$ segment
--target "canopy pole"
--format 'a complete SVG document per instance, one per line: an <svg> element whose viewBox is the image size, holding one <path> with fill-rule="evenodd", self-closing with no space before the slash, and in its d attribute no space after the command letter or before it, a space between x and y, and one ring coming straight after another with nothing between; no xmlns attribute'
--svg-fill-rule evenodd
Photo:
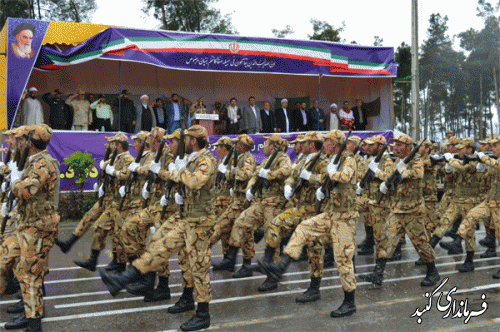
<svg viewBox="0 0 500 332"><path fill-rule="evenodd" d="M119 61L119 90L118 97L119 95L118 102L118 131L121 131L121 96L122 86L122 78L121 65L121 61Z"/></svg>
<svg viewBox="0 0 500 332"><path fill-rule="evenodd" d="M319 74L318 79L318 104L320 103L321 87L321 82L322 74Z"/></svg>

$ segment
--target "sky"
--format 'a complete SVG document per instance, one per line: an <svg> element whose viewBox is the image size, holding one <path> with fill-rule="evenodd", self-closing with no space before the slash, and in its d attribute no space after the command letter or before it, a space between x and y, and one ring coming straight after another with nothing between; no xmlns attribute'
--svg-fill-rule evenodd
<svg viewBox="0 0 500 332"><path fill-rule="evenodd" d="M347 44L353 41L366 46L373 45L375 35L383 39L383 46L391 46L397 48L403 41L411 45L411 0L358 0L342 1L314 0L301 1L263 0L244 1L238 0L220 0L214 6L219 8L222 14L232 13L232 21L240 35L255 37L273 37L272 29L284 29L286 25L290 25L295 32L286 38L297 39L308 39L308 35L313 33L309 19L315 18L321 21L326 21L337 29L345 21L345 30L340 34ZM428 22L431 13L439 13L443 16L447 15L449 19L448 24L449 28L448 33L451 38L470 28L478 30L484 26L481 18L476 17L477 0L420 0L418 4L419 8L419 42L422 43L427 37ZM115 25L134 28L151 29L158 28L160 22L155 20L152 15L147 15L141 11L142 6L142 0L96 0L98 8L92 17L92 23ZM457 40L455 43L457 50L459 45Z"/></svg>

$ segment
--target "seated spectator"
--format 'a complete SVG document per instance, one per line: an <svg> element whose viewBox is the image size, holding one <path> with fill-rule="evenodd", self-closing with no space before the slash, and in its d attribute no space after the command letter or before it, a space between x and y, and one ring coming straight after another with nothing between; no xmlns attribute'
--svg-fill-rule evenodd
<svg viewBox="0 0 500 332"><path fill-rule="evenodd" d="M343 107L339 112L340 126L342 130L346 130L353 129L354 124L355 120L352 110L349 109L349 103L346 101L343 102Z"/></svg>
<svg viewBox="0 0 500 332"><path fill-rule="evenodd" d="M270 109L270 104L267 100L264 103L264 109L260 110L260 113L262 125L262 133L273 133L277 132L276 121L275 115L273 110Z"/></svg>
<svg viewBox="0 0 500 332"><path fill-rule="evenodd" d="M113 121L113 113L110 105L106 103L106 99L104 95L101 94L96 101L90 104L90 108L96 111L96 122L95 124L96 130L103 130L108 132L111 131L111 124Z"/></svg>

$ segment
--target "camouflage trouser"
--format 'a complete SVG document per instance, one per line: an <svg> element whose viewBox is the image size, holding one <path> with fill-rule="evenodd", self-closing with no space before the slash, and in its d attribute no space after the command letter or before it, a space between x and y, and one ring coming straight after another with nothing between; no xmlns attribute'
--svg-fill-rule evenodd
<svg viewBox="0 0 500 332"><path fill-rule="evenodd" d="M159 217L160 212L154 213L153 214L149 207L138 211L140 212L129 214L125 220L123 226L121 227L119 239L121 243L121 246L127 259L132 256L140 256L144 253L146 246L145 240L146 242L147 233L151 226L153 226L155 218Z"/></svg>
<svg viewBox="0 0 500 332"><path fill-rule="evenodd" d="M187 259L182 264L188 263L189 268L180 266L183 271L183 280L185 277L184 273L191 273L191 277L183 281L183 287L194 287L188 283L193 282L197 292L197 302L208 302L212 299L209 272L211 261L210 235L212 235L215 219L215 215L210 215L205 217L180 219L179 214L175 214L155 233L147 251L138 259L132 263L140 272L144 274L151 271L157 271L170 257L179 251L179 263L181 266L181 255L180 251L184 250Z"/></svg>
<svg viewBox="0 0 500 332"><path fill-rule="evenodd" d="M462 221L457 233L460 236L465 239L465 245L466 251L476 251L475 226L481 220L486 220L494 227L497 240L500 241L500 201L492 201L488 202L484 201L469 211L466 216Z"/></svg>
<svg viewBox="0 0 500 332"><path fill-rule="evenodd" d="M429 244L429 238L425 230L424 206L422 205L418 211L404 214L391 212L389 216L383 233L384 235L384 246L381 250L380 255L381 258L391 258L402 237L407 233L417 252L424 262L429 263L434 261L436 257L433 249Z"/></svg>
<svg viewBox="0 0 500 332"><path fill-rule="evenodd" d="M217 219L213 234L210 241L210 245L211 247L215 244L220 240L222 245L223 253L226 254L229 252L229 240L234 223L236 219L240 216L243 211L243 207L245 203L245 198L243 197L240 199L235 199L227 208ZM243 257L252 257L252 252L248 252L248 247L242 248L243 253Z"/></svg>
<svg viewBox="0 0 500 332"><path fill-rule="evenodd" d="M109 234L111 240L113 251L117 256L117 262L126 264L127 260L119 238L126 216L130 214L136 214L140 207L136 206L132 208L119 211L117 205L113 204L112 206L106 209L95 223L92 238L91 249L101 251L105 248L106 242L106 238Z"/></svg>
<svg viewBox="0 0 500 332"><path fill-rule="evenodd" d="M441 219L448 208L452 201L452 191L448 190L443 194L443 195L437 207L434 212L432 219L434 223L438 226L439 226L440 222Z"/></svg>
<svg viewBox="0 0 500 332"><path fill-rule="evenodd" d="M243 259L250 259L255 256L255 252L253 236L253 231L262 227L267 233L267 229L272 219L282 212L282 206L285 200L283 196L277 197L270 197L262 200L258 199L254 201L250 207L242 212L240 216L236 220L232 229L229 244L234 247L243 248Z"/></svg>
<svg viewBox="0 0 500 332"><path fill-rule="evenodd" d="M20 284L23 297L25 312L27 318L41 318L43 315L43 293L42 288L43 280L48 271L48 259L49 253L57 238L57 231L47 231L41 230L35 227L29 227L25 225L21 225L16 233L7 238L1 246L0 259L0 293L4 293L9 272L17 262L15 273ZM53 215L40 218L43 220L46 218L54 219L55 218L59 219L59 215Z"/></svg>
<svg viewBox="0 0 500 332"><path fill-rule="evenodd" d="M371 215L371 213L369 213L369 200L367 195L365 194L360 195L362 196L357 196L356 199L356 203L358 212L363 216L365 227L373 227L374 221Z"/></svg>
<svg viewBox="0 0 500 332"><path fill-rule="evenodd" d="M471 210L477 203L461 203L453 202L449 204L448 208L442 217L438 226L432 233L442 239L447 230L451 227L454 222L460 218L464 218L469 210Z"/></svg>
<svg viewBox="0 0 500 332"><path fill-rule="evenodd" d="M235 220L239 215L241 213L244 202L236 199L232 202L231 198L226 196L218 196L214 202L215 214L217 216L216 225L211 240L211 247L221 239L222 253L226 255L229 251L229 238L232 227Z"/></svg>
<svg viewBox="0 0 500 332"><path fill-rule="evenodd" d="M426 221L425 228L428 235L431 235L437 227L438 226L437 221L439 221L433 218L436 207L437 201L425 201L425 209L424 213L426 217Z"/></svg>
<svg viewBox="0 0 500 332"><path fill-rule="evenodd" d="M280 246L283 236L293 231L301 221L309 218L315 215L315 206L312 204L308 206L294 207L290 208L281 213L271 221L265 235L266 241L266 245L273 248L278 249ZM280 254L279 250L275 250L273 260L275 262L279 262L280 258Z"/></svg>
<svg viewBox="0 0 500 332"><path fill-rule="evenodd" d="M375 258L381 258L380 255L381 250L384 246L383 239L384 241L384 234L383 234L388 217L389 217L390 211L389 207L382 205L374 204L377 203L373 201L369 205L370 215L373 222L373 230L375 246Z"/></svg>
<svg viewBox="0 0 500 332"><path fill-rule="evenodd" d="M77 226L73 234L79 238L83 236L91 226L100 216L104 211L104 207L100 206L98 201L93 206L83 217Z"/></svg>
<svg viewBox="0 0 500 332"><path fill-rule="evenodd" d="M300 257L303 247L309 243L323 239L329 234L332 240L334 253L334 259L337 265L342 286L344 290L350 292L356 289L356 282L354 274L354 267L352 260L355 253L355 241L354 237L357 223L359 216L358 212L347 212L337 213L325 212L314 217L303 221L298 225L285 249L285 253L296 260ZM321 262L321 250L313 250L316 257L315 260Z"/></svg>

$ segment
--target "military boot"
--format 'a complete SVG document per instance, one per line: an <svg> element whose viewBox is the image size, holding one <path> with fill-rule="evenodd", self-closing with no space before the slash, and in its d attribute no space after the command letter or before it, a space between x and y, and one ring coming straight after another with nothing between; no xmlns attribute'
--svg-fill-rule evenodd
<svg viewBox="0 0 500 332"><path fill-rule="evenodd" d="M258 287L258 291L263 292L264 292L276 289L278 286L278 282L275 280L271 278L267 277L263 283ZM270 247L266 247L264 254L263 262L270 263L272 262L275 251L275 248ZM260 265L258 263L257 267L260 272ZM264 273L266 272L262 270L263 274Z"/></svg>
<svg viewBox="0 0 500 332"><path fill-rule="evenodd" d="M489 247L484 253L480 255L480 258L490 258L495 257L497 256L496 249L496 244L494 244L493 247Z"/></svg>
<svg viewBox="0 0 500 332"><path fill-rule="evenodd" d="M146 294L144 298L144 302L154 302L158 301L167 300L171 298L170 290L169 285L169 278L167 277L160 276L159 278L159 282L156 288L150 292L146 293Z"/></svg>
<svg viewBox="0 0 500 332"><path fill-rule="evenodd" d="M113 271L118 269L120 263L118 263L117 258L117 253L115 252L113 252L113 258L111 262L103 268L108 271Z"/></svg>
<svg viewBox="0 0 500 332"><path fill-rule="evenodd" d="M265 231L262 229L259 229L255 230L253 234L254 234L254 243L258 244L264 237L265 235Z"/></svg>
<svg viewBox="0 0 500 332"><path fill-rule="evenodd" d="M141 275L139 282L131 284L128 284L126 287L127 292L134 295L139 296L144 296L149 293L151 293L154 289L155 282L156 278L156 273L154 272L149 272L144 275Z"/></svg>
<svg viewBox="0 0 500 332"><path fill-rule="evenodd" d="M356 308L354 300L355 291L350 292L344 291L344 300L340 307L337 309L331 312L330 316L334 318L340 317L349 316L355 313L356 312Z"/></svg>
<svg viewBox="0 0 500 332"><path fill-rule="evenodd" d="M41 318L32 318L28 319L27 329L24 331L29 332L42 332L41 322Z"/></svg>
<svg viewBox="0 0 500 332"><path fill-rule="evenodd" d="M463 253L462 240L462 239L458 234L452 244L448 250L448 254L451 255L459 254Z"/></svg>
<svg viewBox="0 0 500 332"><path fill-rule="evenodd" d="M480 240L479 243L480 245L485 247L490 248L496 244L496 242L495 233L493 232L491 233L486 235L486 237Z"/></svg>
<svg viewBox="0 0 500 332"><path fill-rule="evenodd" d="M19 329L24 328L28 326L28 320L24 311L23 309L23 312L19 315L13 318L13 320L9 322L5 323L4 328L8 330L11 329Z"/></svg>
<svg viewBox="0 0 500 332"><path fill-rule="evenodd" d="M12 314L16 314L23 313L24 311L24 302L22 298L21 300L12 305L7 307L6 312Z"/></svg>
<svg viewBox="0 0 500 332"><path fill-rule="evenodd" d="M96 271L97 262L99 257L100 251L92 249L91 254L89 259L85 261L73 261L76 265L88 270L92 272Z"/></svg>
<svg viewBox="0 0 500 332"><path fill-rule="evenodd" d="M495 273L492 277L495 279L500 279L500 269L499 269L496 274Z"/></svg>
<svg viewBox="0 0 500 332"><path fill-rule="evenodd" d="M173 314L180 313L192 310L196 307L195 306L193 295L193 287L189 287L191 288L184 288L182 294L180 298L174 305L174 306L168 308L167 310L168 312Z"/></svg>
<svg viewBox="0 0 500 332"><path fill-rule="evenodd" d="M301 262L302 261L307 261L308 259L307 247L304 246L300 256L299 257L297 261Z"/></svg>
<svg viewBox="0 0 500 332"><path fill-rule="evenodd" d="M265 271L267 276L277 281L279 281L287 268L293 260L288 254L284 254L281 259L281 260L278 264L263 262L258 262L259 265L262 270Z"/></svg>
<svg viewBox="0 0 500 332"><path fill-rule="evenodd" d="M324 263L324 268L329 268L334 266L334 258L333 245L331 244L327 244L327 246L325 246Z"/></svg>
<svg viewBox="0 0 500 332"><path fill-rule="evenodd" d="M179 328L183 331L194 331L207 328L210 326L209 302L203 303L198 303L198 307L196 312L191 319L187 322L182 324Z"/></svg>
<svg viewBox="0 0 500 332"><path fill-rule="evenodd" d="M244 278L249 277L253 275L253 270L254 270L251 265L251 259L243 259L243 263L241 269L234 273L232 275L233 278Z"/></svg>
<svg viewBox="0 0 500 332"><path fill-rule="evenodd" d="M465 260L462 266L459 267L458 271L463 273L464 272L469 272L474 271L474 262L473 264L474 251L467 251Z"/></svg>
<svg viewBox="0 0 500 332"><path fill-rule="evenodd" d="M116 273L112 271L108 271L103 268L99 269L99 273L103 282L104 282L108 289L111 295L114 297L128 284L139 280L141 275L140 271L136 269L133 265L130 265L124 272L120 273Z"/></svg>
<svg viewBox="0 0 500 332"><path fill-rule="evenodd" d="M230 247L229 251L222 261L221 262L217 264L213 264L213 271L224 271L234 272L235 268L235 264L238 251L239 248L235 247Z"/></svg>
<svg viewBox="0 0 500 332"><path fill-rule="evenodd" d="M365 246L360 247L358 253L358 255L370 255L374 253L374 248L373 248L375 244L374 239L373 227L367 227L365 228L366 234L366 241L364 245Z"/></svg>
<svg viewBox="0 0 500 332"><path fill-rule="evenodd" d="M435 265L435 262L425 264L427 265L427 272L426 276L422 282L421 281L421 286L434 286L440 279L440 277Z"/></svg>
<svg viewBox="0 0 500 332"><path fill-rule="evenodd" d="M71 234L71 237L66 241L61 241L57 240L56 243L56 245L60 247L61 251L66 254L66 253L70 251L74 243L80 238L73 234Z"/></svg>
<svg viewBox="0 0 500 332"><path fill-rule="evenodd" d="M310 285L308 289L301 295L296 298L296 302L298 303L302 303L313 302L320 299L320 288L321 278L315 277L311 277Z"/></svg>
<svg viewBox="0 0 500 332"><path fill-rule="evenodd" d="M13 271L11 269L9 272L9 275L6 287L4 294L6 295L10 295L14 294L20 290L20 286L19 282L16 277Z"/></svg>
<svg viewBox="0 0 500 332"><path fill-rule="evenodd" d="M387 259L390 261L398 261L402 259L402 242L400 241L395 250L391 258Z"/></svg>
<svg viewBox="0 0 500 332"><path fill-rule="evenodd" d="M378 286L382 285L384 271L387 260L386 258L380 258L376 260L376 264L372 273L364 275L359 275L360 279L370 282Z"/></svg>
<svg viewBox="0 0 500 332"><path fill-rule="evenodd" d="M360 249L364 247L369 244L370 238L369 233L372 233L373 235L373 228L370 226L365 226L365 235L366 233L364 240L359 244L358 244L357 248ZM368 228L371 228L371 230L368 230Z"/></svg>

